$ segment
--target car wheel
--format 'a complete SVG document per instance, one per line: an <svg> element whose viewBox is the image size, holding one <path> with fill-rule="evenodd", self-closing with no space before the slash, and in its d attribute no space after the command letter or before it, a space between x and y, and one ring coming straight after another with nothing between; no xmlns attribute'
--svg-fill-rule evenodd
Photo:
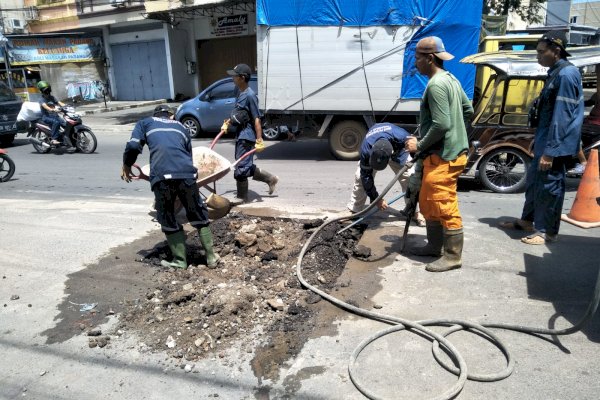
<svg viewBox="0 0 600 400"><path fill-rule="evenodd" d="M188 130L190 134L191 138L197 138L200 136L201 132L200 124L196 118L190 116L186 116L182 118L181 122Z"/></svg>
<svg viewBox="0 0 600 400"><path fill-rule="evenodd" d="M367 131L366 126L358 121L347 120L337 123L332 130L329 139L330 151L337 159L344 160L358 160L360 147Z"/></svg>
<svg viewBox="0 0 600 400"><path fill-rule="evenodd" d="M270 127L263 129L263 138L267 140L276 140L279 138L280 134L279 130L276 128Z"/></svg>
<svg viewBox="0 0 600 400"><path fill-rule="evenodd" d="M525 189L528 168L531 161L530 157L522 151L512 148L496 148L484 155L479 165L479 173L480 179L484 186L488 189L498 193L513 193L521 191Z"/></svg>

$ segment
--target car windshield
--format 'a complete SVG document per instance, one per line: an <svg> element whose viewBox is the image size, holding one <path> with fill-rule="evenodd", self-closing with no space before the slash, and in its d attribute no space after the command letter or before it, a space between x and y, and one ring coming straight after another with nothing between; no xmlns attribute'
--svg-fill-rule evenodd
<svg viewBox="0 0 600 400"><path fill-rule="evenodd" d="M1 82L0 83L0 101L3 102L9 101L13 101L17 100L17 96L14 93L5 83Z"/></svg>
<svg viewBox="0 0 600 400"><path fill-rule="evenodd" d="M511 79L507 79L503 76L492 76L477 106L476 113L476 122L482 124L496 125L501 124L515 126L526 126L528 112L534 100L539 94L543 86L543 79L537 79L527 78L521 79L517 78Z"/></svg>

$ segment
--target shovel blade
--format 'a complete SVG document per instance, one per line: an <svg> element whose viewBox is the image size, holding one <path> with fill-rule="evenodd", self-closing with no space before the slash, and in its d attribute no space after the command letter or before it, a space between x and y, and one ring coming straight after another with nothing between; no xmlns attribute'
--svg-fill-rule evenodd
<svg viewBox="0 0 600 400"><path fill-rule="evenodd" d="M208 209L209 214L209 218L213 220L221 218L228 214L231 209L231 202L227 199L212 192L206 201Z"/></svg>

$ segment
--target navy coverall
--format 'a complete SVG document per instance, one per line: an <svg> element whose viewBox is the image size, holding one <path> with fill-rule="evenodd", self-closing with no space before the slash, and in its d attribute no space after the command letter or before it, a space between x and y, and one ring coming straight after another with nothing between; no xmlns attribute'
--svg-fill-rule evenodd
<svg viewBox="0 0 600 400"><path fill-rule="evenodd" d="M234 107L239 110L245 109L250 117L250 121L245 126L241 128L236 138L235 155L235 160L239 159L242 155L254 148L256 141L256 134L254 130L255 119L261 117L258 105L258 98L250 86L247 89L239 93ZM234 173L234 178L238 181L247 181L248 177L252 177L256 168L253 161L253 156L248 156L236 166Z"/></svg>
<svg viewBox="0 0 600 400"><path fill-rule="evenodd" d="M547 78L541 93L539 103L539 124L535 132L534 145L534 157L528 169L525 202L521 219L527 221L532 221L537 231L553 235L558 233L565 191L566 162L578 152L584 115L584 104L582 82L579 70L565 59L561 59L549 69ZM552 167L546 171L538 171L539 161L543 155L553 157Z"/></svg>
<svg viewBox="0 0 600 400"><path fill-rule="evenodd" d="M182 230L182 226L176 220L174 207L177 196L186 210L187 218L191 225L198 229L209 225L207 208L200 196L196 183L197 169L193 164L191 140L189 132L181 123L171 119L155 117L149 117L141 120L137 123L126 146L123 157L124 165L132 166L137 158L146 143L150 151L150 180L151 188L155 196L155 206L157 213L157 220L161 225L162 231L168 235Z"/></svg>

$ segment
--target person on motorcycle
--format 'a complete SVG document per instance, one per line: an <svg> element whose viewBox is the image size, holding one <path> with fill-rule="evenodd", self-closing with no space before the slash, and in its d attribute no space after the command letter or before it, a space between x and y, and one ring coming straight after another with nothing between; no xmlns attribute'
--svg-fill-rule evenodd
<svg viewBox="0 0 600 400"><path fill-rule="evenodd" d="M51 93L51 87L47 81L41 81L36 85L42 94L42 98L39 102L42 113L42 122L49 124L51 127L51 145L58 145L62 144L62 141L60 133L60 128L64 123L62 118L58 115L59 107L64 107L65 104L57 100Z"/></svg>
<svg viewBox="0 0 600 400"><path fill-rule="evenodd" d="M137 123L126 146L123 156L121 179L129 183L134 178L131 168L144 146L148 145L150 153L150 185L155 197L156 219L160 224L173 256L173 261L161 260L161 266L185 269L188 267L186 255L186 235L175 216L175 202L178 197L186 211L187 218L191 225L198 230L200 241L206 253L207 267L213 269L217 267L220 257L214 252L212 232L209 227L208 209L201 197L196 182L198 171L193 162L191 140L189 132L181 123L172 119L173 111L167 105L159 105L155 109L152 117L144 118Z"/></svg>

